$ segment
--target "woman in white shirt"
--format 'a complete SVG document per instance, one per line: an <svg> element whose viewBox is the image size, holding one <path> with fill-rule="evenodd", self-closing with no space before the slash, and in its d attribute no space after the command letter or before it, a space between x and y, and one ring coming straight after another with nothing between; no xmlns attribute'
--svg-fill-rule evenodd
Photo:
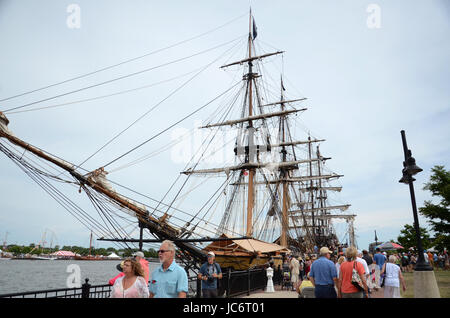
<svg viewBox="0 0 450 318"><path fill-rule="evenodd" d="M147 284L144 277L144 273L142 268L140 264L135 259L127 258L123 263L123 272L125 275L116 279L111 292L111 298L149 298L149 292Z"/></svg>
<svg viewBox="0 0 450 318"><path fill-rule="evenodd" d="M401 298L400 293L400 282L402 285L403 291L407 290L406 289L406 285L403 277L401 271L400 267L395 264L396 258L394 255L389 256L389 261L384 264L382 269L381 274L385 273L384 294L384 298Z"/></svg>
<svg viewBox="0 0 450 318"><path fill-rule="evenodd" d="M344 256L340 256L338 260L335 265L337 271L338 279L339 277L340 269L340 265L345 261L345 257Z"/></svg>

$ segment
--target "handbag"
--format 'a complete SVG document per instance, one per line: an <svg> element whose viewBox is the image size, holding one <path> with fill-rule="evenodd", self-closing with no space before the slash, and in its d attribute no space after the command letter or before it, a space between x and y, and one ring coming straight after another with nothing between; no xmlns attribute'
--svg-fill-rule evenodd
<svg viewBox="0 0 450 318"><path fill-rule="evenodd" d="M354 261L352 272L352 275L351 282L359 291L363 291L364 290L364 286L362 282L361 278L357 270L356 269L356 261Z"/></svg>
<svg viewBox="0 0 450 318"><path fill-rule="evenodd" d="M385 279L387 274L387 269L388 267L386 263L385 272L385 273L380 276L380 287L384 287L385 283Z"/></svg>

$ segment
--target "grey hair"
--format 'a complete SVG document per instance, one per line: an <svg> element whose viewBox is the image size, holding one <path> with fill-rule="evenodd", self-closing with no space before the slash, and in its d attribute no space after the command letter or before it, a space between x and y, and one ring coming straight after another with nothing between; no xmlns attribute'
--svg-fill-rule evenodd
<svg viewBox="0 0 450 318"><path fill-rule="evenodd" d="M389 258L389 262L391 263L395 263L396 259L397 258L393 255L390 255Z"/></svg>
<svg viewBox="0 0 450 318"><path fill-rule="evenodd" d="M165 244L167 245L169 250L174 251L175 251L175 246L173 242L169 240L164 240L161 244L161 245Z"/></svg>

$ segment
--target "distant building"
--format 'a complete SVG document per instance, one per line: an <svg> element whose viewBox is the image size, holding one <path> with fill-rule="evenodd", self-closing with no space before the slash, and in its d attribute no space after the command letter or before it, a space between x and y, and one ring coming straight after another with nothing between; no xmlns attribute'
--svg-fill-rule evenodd
<svg viewBox="0 0 450 318"><path fill-rule="evenodd" d="M376 246L377 246L383 243L384 242L372 242L374 243L370 243L369 246L369 253L374 254L376 253Z"/></svg>

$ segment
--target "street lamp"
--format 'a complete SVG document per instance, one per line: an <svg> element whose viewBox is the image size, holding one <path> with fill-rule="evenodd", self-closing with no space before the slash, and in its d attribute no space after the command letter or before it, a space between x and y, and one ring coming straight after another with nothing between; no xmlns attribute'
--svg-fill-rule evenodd
<svg viewBox="0 0 450 318"><path fill-rule="evenodd" d="M403 163L404 168L402 170L403 175L399 182L404 183L409 185L411 199L414 219L414 226L416 234L417 245L418 249L418 260L415 267L415 271L433 271L432 267L425 261L419 226L416 203L413 182L415 180L412 176L424 170L417 166L415 160L412 156L411 150L407 149L406 139L404 130L402 130L401 133L404 153L405 157L405 161Z"/></svg>
<svg viewBox="0 0 450 318"><path fill-rule="evenodd" d="M399 181L400 183L404 183L409 185L412 206L414 219L414 226L416 234L418 253L418 260L414 269L415 293L415 298L432 297L440 297L439 292L432 267L425 261L421 238L414 190L413 184L414 178L412 176L424 170L417 166L415 160L412 156L411 150L408 149L404 129L401 132L405 161L403 162L402 177Z"/></svg>

